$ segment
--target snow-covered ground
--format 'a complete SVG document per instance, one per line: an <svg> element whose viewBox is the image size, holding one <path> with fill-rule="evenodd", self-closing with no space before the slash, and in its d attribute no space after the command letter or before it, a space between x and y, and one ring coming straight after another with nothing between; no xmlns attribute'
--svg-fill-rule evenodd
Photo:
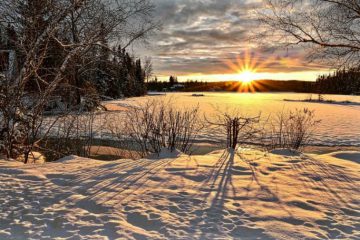
<svg viewBox="0 0 360 240"><path fill-rule="evenodd" d="M158 158L104 162L72 156L67 157L56 162L39 165L24 165L19 163L0 160L0 239L114 239L118 238L139 239L284 239L360 239L360 152L336 152L324 155L305 155L285 150L279 150L268 153L247 149L242 149L235 153L221 150L202 156L189 156L179 153L164 153Z"/></svg>
<svg viewBox="0 0 360 240"><path fill-rule="evenodd" d="M87 113L80 116L76 125L80 129L74 129L70 132L76 135L80 133L79 137L91 134L95 139L118 140L119 135L124 134L123 124L126 117L126 112L130 106L136 106L141 105L150 100L162 100L165 102L171 102L178 109L184 109L199 106L200 110L200 117L204 119L216 121L219 111L225 111L239 110L243 115L252 117L261 115L263 122L275 117L278 112L290 110L308 108L315 111L316 120L321 120L314 133L314 138L310 145L325 146L351 146L360 147L360 96L323 95L325 100L331 99L335 101L348 101L359 104L355 105L348 105L330 104L311 102L304 102L300 100L309 98L309 94L283 93L258 93L254 94L240 93L216 93L210 92L201 97L195 97L190 93L173 93L159 94L116 100L106 101L102 103L110 111L93 113ZM201 143L213 143L217 144L225 142L224 130L210 127L206 127L197 134L197 141ZM67 121L59 120L49 133L55 137L64 138L60 133L66 133L70 130L67 128L72 121L70 117ZM49 117L49 125L52 126L53 122L56 117ZM292 99L295 101L284 101L284 99ZM93 121L94 125L90 127L89 124ZM121 138L128 138L126 134ZM43 129L46 133L47 128Z"/></svg>
<svg viewBox="0 0 360 240"><path fill-rule="evenodd" d="M324 100L343 101L348 101L359 104L353 105L349 104L347 105L302 102L301 100L311 98L309 94L287 93L258 93L254 94L248 93L224 93L208 92L202 97L195 97L191 95L194 93L168 93L165 95L149 95L149 96L110 101L106 103L110 108L115 109L119 108L120 110L127 106L140 104L151 99L163 99L166 101L172 100L176 107L183 108L199 106L202 113L209 119L216 115L216 110L239 109L244 115L251 116L255 116L260 114L265 120L279 112L289 110L308 108L315 111L316 118L322 121L317 128L315 134L315 138L312 144L331 146L360 146L360 96L330 95L323 95ZM210 129L206 129L200 136L200 140L205 141L213 140L219 142L224 139L223 133ZM284 99L300 100L301 101L284 101ZM311 97L316 99L316 94Z"/></svg>

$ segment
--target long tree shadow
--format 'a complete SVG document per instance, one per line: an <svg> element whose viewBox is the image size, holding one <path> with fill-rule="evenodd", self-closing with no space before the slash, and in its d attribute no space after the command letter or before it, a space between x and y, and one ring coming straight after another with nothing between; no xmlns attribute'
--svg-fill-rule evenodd
<svg viewBox="0 0 360 240"><path fill-rule="evenodd" d="M354 206L350 206L347 197L351 195L353 191L354 192L360 195L359 181L355 181L354 179L350 178L346 172L338 167L321 161L317 159L307 155L307 160L296 163L291 165L294 171L295 171L301 176L305 177L304 184L310 183L315 187L324 189L324 193L329 195L334 201L348 208L354 208ZM342 192L340 193L334 190L334 186L342 189ZM333 180L336 184L336 186L331 185Z"/></svg>
<svg viewBox="0 0 360 240"><path fill-rule="evenodd" d="M20 172L9 177L9 182L1 182L0 201L1 206L0 217L0 239L24 239L67 238L77 236L81 236L84 232L98 231L100 235L105 228L105 226L97 225L101 222L107 222L106 227L109 231L105 233L107 237L116 239L122 236L117 233L117 226L110 223L112 218L111 209L105 207L101 207L102 216L95 217L97 206L93 206L95 209L88 209L89 205L86 206L89 211L78 217L79 221L73 221L73 219L67 219L70 215L74 216L74 210L70 206L58 207L65 199L70 198L74 193L55 185L47 179ZM7 177L0 170L1 179L6 180ZM10 235L3 235L6 231ZM27 223L32 222L31 226Z"/></svg>
<svg viewBox="0 0 360 240"><path fill-rule="evenodd" d="M234 150L230 150L228 154L227 160L225 161L223 169L221 174L220 175L218 170L217 175L213 176L216 182L216 179L220 179L220 181L217 186L215 197L212 200L210 208L216 207L222 210L224 206L224 202L228 194L228 186L231 186L233 194L234 195L236 196L236 189L232 181L232 168L234 164L234 160L235 152Z"/></svg>
<svg viewBox="0 0 360 240"><path fill-rule="evenodd" d="M238 192L233 180L235 166L234 168L235 157L237 152L236 150L225 150L214 166L207 179L203 184L200 189L207 189L208 193L204 197L203 207L210 201L210 206L205 209L203 219L205 223L202 226L200 239L207 239L217 235L221 235L225 233L229 236L234 238L269 239L271 238L265 234L263 229L246 227L243 221L247 217L244 217L244 211L241 210L241 206L239 203L240 209L234 211L225 205L229 202L236 201ZM233 223L232 227L227 227L224 223L229 222L228 216L231 215L237 219ZM208 184L210 188L205 188ZM253 173L253 174L256 179L255 172Z"/></svg>
<svg viewBox="0 0 360 240"><path fill-rule="evenodd" d="M163 168L171 161L165 160L156 161L139 161L134 168L134 163L111 163L99 166L94 169L85 167L75 171L70 171L65 174L46 174L46 179L30 175L23 171L15 171L11 169L1 169L0 175L7 174L17 175L18 180L14 187L11 180L8 184L2 184L2 191L0 191L0 202L2 206L0 213L0 230L9 231L14 238L23 239L33 236L39 239L46 238L75 236L84 234L88 231L97 231L110 239L114 239L122 237L121 233L117 233L120 226L112 221L119 217L114 208L139 189L153 176L157 174L159 169ZM26 229L21 222L16 224L16 219L30 219L36 215L36 221L31 229ZM73 215L72 209L81 209L85 214L79 218L78 222L69 221L67 217ZM106 202L115 200L117 204L110 206ZM0 234L0 239L7 239L7 237ZM81 225L89 220L88 226ZM11 214L3 219L3 214ZM98 224L105 222L104 226Z"/></svg>
<svg viewBox="0 0 360 240"><path fill-rule="evenodd" d="M360 226L356 224L360 221L360 210L359 205L360 189L359 178L349 177L349 170L341 166L332 165L331 163L322 161L310 156L306 156L306 160L292 164L292 168L299 176L305 187L319 192L324 199L320 202L318 199L308 200L309 203L326 207L326 211L322 211L325 215L321 220L317 220L316 223L326 234L331 239L346 239L350 236L346 234L351 234L359 231ZM340 217L342 220L338 221Z"/></svg>
<svg viewBox="0 0 360 240"><path fill-rule="evenodd" d="M237 153L241 161L245 162L248 166L251 171L251 180L246 189L251 189L252 184L257 184L260 188L260 193L264 192L266 196L270 196L265 199L258 199L259 201L263 200L268 201L270 200L274 202L277 202L279 206L283 211L287 213L290 218L293 218L293 214L284 206L284 202L281 201L281 199L276 192L272 191L269 186L268 186L261 182L259 178L258 179L258 174L259 170L257 168L257 164L255 164L256 160L259 160L263 157L259 157L255 159L250 160L245 157L244 157L239 153ZM273 186L277 189L277 185ZM247 193L247 197L250 198L250 197Z"/></svg>

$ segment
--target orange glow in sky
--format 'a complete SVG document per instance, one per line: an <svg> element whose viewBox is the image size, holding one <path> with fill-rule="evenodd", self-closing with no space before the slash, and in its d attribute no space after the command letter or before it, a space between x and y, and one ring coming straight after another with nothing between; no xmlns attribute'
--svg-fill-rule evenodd
<svg viewBox="0 0 360 240"><path fill-rule="evenodd" d="M255 59L260 59L255 57L253 53L249 53L249 51L245 51L243 55L239 55L236 59L236 61L224 61L225 65L233 72L237 75L234 80L238 81L238 84L235 84L234 88L236 88L240 92L256 92L256 89L261 89L260 85L253 81L257 79L257 73L262 70L262 68L266 67L273 59L268 59L260 63Z"/></svg>
<svg viewBox="0 0 360 240"><path fill-rule="evenodd" d="M303 67L303 63L297 59L291 58L268 57L267 59L261 58L261 56L248 50L237 56L236 59L228 60L223 60L223 66L219 66L219 72L210 74L200 72L191 74L179 74L177 78L181 81L191 80L206 81L237 81L243 83L243 85L252 84L254 80L263 80L267 79L272 80L296 80L315 81L319 75L327 74L331 72L329 69L300 71L289 71L287 69ZM283 70L276 70L271 67L273 63L283 66ZM160 76L160 80L167 81L169 77L168 75Z"/></svg>

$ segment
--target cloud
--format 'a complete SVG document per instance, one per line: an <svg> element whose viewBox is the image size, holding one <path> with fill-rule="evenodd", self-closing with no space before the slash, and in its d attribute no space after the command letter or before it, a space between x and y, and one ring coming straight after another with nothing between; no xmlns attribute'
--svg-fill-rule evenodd
<svg viewBox="0 0 360 240"><path fill-rule="evenodd" d="M248 35L250 30L256 30L257 24L254 20L252 13L255 9L261 5L261 0L153 0L156 7L156 11L155 15L162 24L162 30L155 36L151 40L151 51L146 53L152 56L156 75L166 75L175 74L179 75L232 73L233 70L228 68L225 63L231 61L236 62L236 59L244 55L244 52L251 48L251 52L255 52L256 58L252 61L259 62L268 62L262 66L262 71L273 72L292 72L311 71L324 69L322 66L314 64L305 64L304 57L301 50L295 48L279 51L271 47L260 47L256 43L249 41Z"/></svg>

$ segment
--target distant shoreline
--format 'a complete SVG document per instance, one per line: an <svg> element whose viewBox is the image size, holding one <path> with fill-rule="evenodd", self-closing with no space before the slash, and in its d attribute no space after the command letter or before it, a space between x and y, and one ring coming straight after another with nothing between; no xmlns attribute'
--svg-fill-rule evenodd
<svg viewBox="0 0 360 240"><path fill-rule="evenodd" d="M246 92L238 92L222 90L223 91L213 91L209 90L199 91L193 90L195 91L186 91L188 90L183 91L179 90L175 91L150 91L152 90L148 91L146 95L149 96L160 96L165 95L169 93L229 93L250 94L258 94L265 93L263 94L269 93L278 94L276 93L283 94L307 94L311 95L312 94L317 95L318 93L301 92L289 91L266 91ZM335 93L325 93L321 95L325 95L343 96L356 97L360 97L360 95L349 94ZM312 99L312 100L305 99L301 100L291 99L284 99L284 101L301 101L305 102L306 101L310 101L314 102L319 100ZM327 102L325 101L333 102L337 102L333 100L324 100L325 104ZM348 101L343 101L346 102Z"/></svg>
<svg viewBox="0 0 360 240"><path fill-rule="evenodd" d="M330 104L339 105L343 105L348 106L346 105L360 106L360 103L358 102L354 102L346 100L347 101L343 101L327 100L322 100L306 99L302 100L290 99L285 99L282 101L291 102L300 102L313 103ZM351 96L350 94L349 96Z"/></svg>
<svg viewBox="0 0 360 240"><path fill-rule="evenodd" d="M262 93L271 92L289 92L313 94L318 94L319 89L316 82L312 81L288 80L255 80L250 83L244 83L240 81L230 81L212 82L194 81L190 80L185 82L176 82L176 83L152 81L147 83L147 88L149 91L166 92L252 92L256 93L258 92ZM360 95L360 92L356 90L350 91L340 91L326 90L324 88L322 94L347 95Z"/></svg>

